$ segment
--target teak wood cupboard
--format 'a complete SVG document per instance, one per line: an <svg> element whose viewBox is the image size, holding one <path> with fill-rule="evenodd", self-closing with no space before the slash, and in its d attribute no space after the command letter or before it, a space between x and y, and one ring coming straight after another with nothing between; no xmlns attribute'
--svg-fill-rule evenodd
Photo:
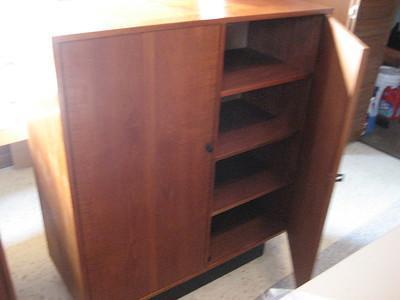
<svg viewBox="0 0 400 300"><path fill-rule="evenodd" d="M369 105L375 88L375 82L379 71L379 67L383 64L384 51L387 44L390 32L394 24L395 14L400 4L399 0L308 0L308 1L329 6L334 7L334 11L333 16L344 24L369 47L369 57L366 66L366 74L360 87L360 91L354 114L351 135L351 139L358 139L365 129L365 123Z"/></svg>
<svg viewBox="0 0 400 300"><path fill-rule="evenodd" d="M297 283L301 284L310 278L339 161L347 135L368 48L330 16L329 8L297 0L267 1L258 0L228 1L147 1L139 7L120 7L122 13L102 18L95 8L92 13L99 19L109 20L111 24L92 26L90 16L82 15L88 20L79 31L55 37L53 41L59 91L59 98L40 101L41 113L30 125L30 141L43 212L50 254L75 299L134 299L149 298L227 261L284 232L288 233Z"/></svg>
<svg viewBox="0 0 400 300"><path fill-rule="evenodd" d="M15 294L9 271L8 266L2 244L0 240L0 299L3 300L15 300Z"/></svg>

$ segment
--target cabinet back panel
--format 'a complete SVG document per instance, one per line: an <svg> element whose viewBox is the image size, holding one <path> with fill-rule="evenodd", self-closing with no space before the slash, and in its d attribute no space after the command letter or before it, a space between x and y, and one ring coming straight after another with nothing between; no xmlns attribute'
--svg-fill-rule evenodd
<svg viewBox="0 0 400 300"><path fill-rule="evenodd" d="M203 271L207 244L212 157L205 150L205 143L212 143L214 123L214 109L217 98L217 73L219 64L220 26L213 25L175 30L126 35L81 41L61 43L57 55L60 63L65 117L64 123L68 132L70 155L82 234L84 254L93 299L137 299L170 285L190 275Z"/></svg>
<svg viewBox="0 0 400 300"><path fill-rule="evenodd" d="M267 54L280 60L292 66L311 73L314 69L319 48L319 43L321 32L321 28L323 20L323 16L317 15L317 16L294 18L283 19L251 22L249 26L248 39L248 47L262 53Z"/></svg>

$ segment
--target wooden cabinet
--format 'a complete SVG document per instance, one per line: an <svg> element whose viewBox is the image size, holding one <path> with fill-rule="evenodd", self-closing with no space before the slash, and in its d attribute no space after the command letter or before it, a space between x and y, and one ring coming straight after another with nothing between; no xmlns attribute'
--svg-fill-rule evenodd
<svg viewBox="0 0 400 300"><path fill-rule="evenodd" d="M360 4L357 20L353 29L354 33L370 48L370 53L366 68L366 75L361 86L361 91L357 102L352 129L352 134L353 138L358 138L364 129L366 116L371 98L375 87L375 82L379 71L379 67L383 64L384 52L386 46L389 38L390 32L394 24L395 14L400 3L396 0L362 0Z"/></svg>
<svg viewBox="0 0 400 300"><path fill-rule="evenodd" d="M149 15L141 14L132 7L123 10L132 14L126 24L113 20L105 30L87 33L84 26L78 32L53 38L59 91L59 99L44 99L40 102L42 113L30 126L30 141L43 211L50 254L73 295L80 299L135 299L148 298L221 264L286 231L289 235L296 277L299 284L310 278L324 220L366 57L367 47L335 21L326 17L331 9L303 2L285 1L226 2L221 14L210 17L205 9L190 1L148 2Z"/></svg>
<svg viewBox="0 0 400 300"><path fill-rule="evenodd" d="M328 5L334 8L333 16L358 36L370 49L370 53L366 68L366 75L362 83L356 106L354 113L351 132L351 139L358 139L364 130L366 117L371 97L372 97L379 68L383 64L383 60L385 47L388 41L390 31L394 24L395 13L399 3L395 0L308 0L308 1L320 4Z"/></svg>
<svg viewBox="0 0 400 300"><path fill-rule="evenodd" d="M5 300L16 300L15 295L10 276L8 269L7 263L4 252L2 247L1 240L0 243L0 299Z"/></svg>

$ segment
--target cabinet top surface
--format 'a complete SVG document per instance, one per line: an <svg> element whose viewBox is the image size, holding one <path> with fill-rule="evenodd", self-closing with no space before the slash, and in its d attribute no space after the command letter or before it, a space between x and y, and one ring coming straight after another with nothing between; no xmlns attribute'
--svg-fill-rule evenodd
<svg viewBox="0 0 400 300"><path fill-rule="evenodd" d="M331 12L330 8L300 0L149 0L113 0L87 1L69 0L71 1L60 1L55 5L52 17L53 36L55 36L55 41L64 41L85 38L93 38L115 34L122 34L132 32L154 30L187 24L192 25L200 25L280 18L321 14L327 14Z"/></svg>

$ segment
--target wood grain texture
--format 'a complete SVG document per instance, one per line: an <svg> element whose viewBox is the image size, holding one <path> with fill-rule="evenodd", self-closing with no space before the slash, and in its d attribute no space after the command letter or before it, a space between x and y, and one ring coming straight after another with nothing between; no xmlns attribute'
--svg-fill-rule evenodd
<svg viewBox="0 0 400 300"><path fill-rule="evenodd" d="M384 51L384 62L385 64L390 66L399 67L400 65L400 51L398 50L387 47L386 47Z"/></svg>
<svg viewBox="0 0 400 300"><path fill-rule="evenodd" d="M332 15L335 18L348 28L349 28L350 23L349 16L349 10L353 4L354 5L359 4L360 0L307 0L310 2L322 5L324 5L335 8L334 9Z"/></svg>
<svg viewBox="0 0 400 300"><path fill-rule="evenodd" d="M204 148L207 143L213 144L214 109L218 96L216 85L219 56L220 27L215 25L185 29L119 36L101 39L59 44L59 56L61 63L61 73L66 116L65 123L68 129L71 160L73 164L73 175L79 203L79 214L84 242L85 263L88 270L88 280L92 299L112 299L140 298L172 284L204 268L208 234L208 205L211 194L210 188L212 157Z"/></svg>
<svg viewBox="0 0 400 300"><path fill-rule="evenodd" d="M394 20L394 17L398 3L396 0L362 0L360 5L358 17L354 32L365 43L370 47L370 53L367 65L366 75L361 86L364 92L359 96L353 122L351 134L351 139L358 139L363 131L367 112L369 104L374 88L380 65L383 63L384 52Z"/></svg>
<svg viewBox="0 0 400 300"><path fill-rule="evenodd" d="M374 91L374 84L369 85L363 85L360 89L359 98L354 113L353 117L353 121L354 127L352 127L352 131L350 137L351 140L355 140L359 138L362 133L365 129L367 118L366 112L368 111L369 103L365 101L361 101L361 99L371 99ZM368 72L368 68L366 68L366 72Z"/></svg>
<svg viewBox="0 0 400 300"><path fill-rule="evenodd" d="M295 143L295 137L280 143L266 146L220 161L216 165L216 171L214 191L214 205L213 216L250 201L279 189L289 184L293 178L290 169L291 161L296 161L296 154L292 153L290 150Z"/></svg>
<svg viewBox="0 0 400 300"><path fill-rule="evenodd" d="M389 20L393 19L394 14L396 10L396 6L399 4L397 0L362 0L360 6L357 18L358 22L366 20L378 19L383 20Z"/></svg>
<svg viewBox="0 0 400 300"><path fill-rule="evenodd" d="M366 74L363 81L362 88L368 88L373 89L375 86L375 84L379 70L380 66L382 65L383 59L379 57L376 59L373 58L369 60L368 61L366 68L367 68ZM365 105L369 105L369 102L365 101L362 102L368 102L368 104ZM369 98L370 100L371 95L370 93ZM362 101L361 99L359 100Z"/></svg>
<svg viewBox="0 0 400 300"><path fill-rule="evenodd" d="M194 26L212 24L220 24L256 20L274 19L299 16L305 16L328 13L333 11L328 7L301 0L244 0L240 1L232 0L209 1L205 0L154 0L150 1L115 1L87 2L77 1L59 2L55 7L52 20L53 22L51 30L58 41L103 37L115 34L128 34L133 32L172 29L181 26Z"/></svg>
<svg viewBox="0 0 400 300"><path fill-rule="evenodd" d="M384 48L387 43L391 27L394 25L394 15L399 4L397 0L345 0L341 1L335 0L308 0L311 2L329 6L334 8L333 16L350 29L366 44L370 47L371 51L367 65L366 75L362 84L362 88L364 92L360 94L357 104L353 119L350 138L354 140L359 138L364 129L367 111L370 99L374 90L374 86L378 73L378 67L382 64ZM358 14L354 20L350 19L347 12L350 7L355 4L359 5Z"/></svg>
<svg viewBox="0 0 400 300"><path fill-rule="evenodd" d="M276 216L273 212L265 215L261 213L256 216L251 216L245 220L235 217L239 223L237 226L233 225L227 230L216 233L212 238L210 267L215 266L224 262L259 245L280 234L286 229L285 224L279 216ZM239 217L243 218L243 214Z"/></svg>
<svg viewBox="0 0 400 300"><path fill-rule="evenodd" d="M221 96L228 96L262 88L274 86L281 84L303 79L307 77L309 73L297 68L295 68L286 63L248 48L241 49L228 50L225 56L225 64L222 85Z"/></svg>
<svg viewBox="0 0 400 300"><path fill-rule="evenodd" d="M226 212L213 218L213 223L211 237L211 245L209 267L215 266L255 247L283 232L286 228L285 205L285 201L281 198L283 194L281 191L272 195L266 196Z"/></svg>
<svg viewBox="0 0 400 300"><path fill-rule="evenodd" d="M215 159L220 160L261 146L278 142L291 136L303 127L308 101L310 84L309 80L300 80L293 83L276 86L271 88L258 90L243 94L240 99L233 100L230 102L245 102L261 111L248 116L244 113L242 107L242 113L234 112L230 112L236 117L230 117L229 123L235 123L230 126L221 126L215 150ZM227 121L222 119L225 117L224 106L230 105L228 101L222 105L220 120L220 124L224 124ZM230 127L228 131L225 127Z"/></svg>
<svg viewBox="0 0 400 300"><path fill-rule="evenodd" d="M223 100L220 113L219 132L220 134L257 123L270 121L273 118L277 116L261 108L254 104L247 101L246 96L242 95L238 98L230 101Z"/></svg>
<svg viewBox="0 0 400 300"><path fill-rule="evenodd" d="M10 275L4 251L0 240L0 299L3 300L14 300L16 299L15 294Z"/></svg>
<svg viewBox="0 0 400 300"><path fill-rule="evenodd" d="M217 215L228 210L279 189L288 185L291 182L284 176L279 175L275 170L262 170L251 175L216 186L214 192L214 201L213 216Z"/></svg>
<svg viewBox="0 0 400 300"><path fill-rule="evenodd" d="M321 53L314 78L310 107L304 133L304 144L302 150L298 176L296 181L288 227L288 233L297 285L310 280L324 222L343 149L348 137L350 124L363 74L365 70L368 47L350 33L336 20L329 18L326 23L322 43Z"/></svg>
<svg viewBox="0 0 400 300"><path fill-rule="evenodd" d="M300 128L291 126L289 115L285 113L285 115L263 122L256 123L248 126L225 132L220 135L217 142L215 156L216 160L219 160L233 156L258 147L280 141L289 137L296 132Z"/></svg>
<svg viewBox="0 0 400 300"><path fill-rule="evenodd" d="M313 71L319 49L319 41L323 16L315 16L265 21L251 22L249 26L248 47L262 53L278 59L289 66L307 74Z"/></svg>
<svg viewBox="0 0 400 300"><path fill-rule="evenodd" d="M387 36L393 24L393 19L368 19L363 22L359 21L355 29L355 33L358 37L362 39L370 36L379 35L383 35Z"/></svg>
<svg viewBox="0 0 400 300"><path fill-rule="evenodd" d="M71 189L70 172L67 163L66 150L58 99L54 98L43 98L35 103L36 110L35 117L29 123L29 146L31 151L38 190L43 215L49 253L58 270L62 276L72 295L77 299L88 299L88 295L85 282L84 270L81 264L82 260L79 241L80 236L79 223L76 217L77 203L72 200Z"/></svg>
<svg viewBox="0 0 400 300"><path fill-rule="evenodd" d="M309 278L314 261L328 202L359 82L358 74L364 67L365 46L331 20L336 30L324 37L335 37L338 44L326 39L315 74L312 101L308 104L310 81L318 54L323 14L332 10L297 0L245 0L207 1L159 0L108 6L101 3L86 11L82 2L73 10L77 34L57 37L54 41L60 94L59 102L53 99L31 126L32 148L51 255L76 299L142 299L158 294L262 243L289 228L290 240L298 283ZM243 93L241 101L245 102L235 120L235 108L224 116L225 98L221 108L220 97L224 82L223 62L226 27L233 22L248 22L248 47L304 75L274 82L272 88ZM213 208L213 181L216 162L249 150L263 162L264 169L240 180L241 187L215 184L223 200ZM245 90L260 88L254 80L262 76L259 69L273 64L256 61L254 74ZM291 217L288 220L288 202L293 198ZM274 81L279 74L279 68L267 79ZM235 86L228 94L246 91ZM111 17L101 20L103 10ZM76 2L59 5L73 8ZM80 27L83 19L88 26ZM302 156L298 159L301 144Z"/></svg>

